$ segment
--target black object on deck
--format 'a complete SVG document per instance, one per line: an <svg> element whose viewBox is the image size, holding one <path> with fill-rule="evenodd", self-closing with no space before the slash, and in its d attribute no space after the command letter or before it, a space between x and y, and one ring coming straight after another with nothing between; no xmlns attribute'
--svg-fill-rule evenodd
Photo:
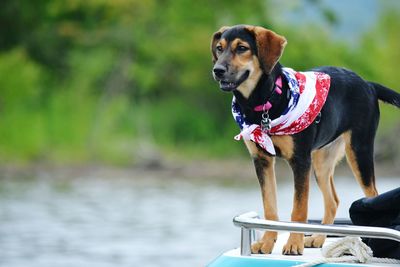
<svg viewBox="0 0 400 267"><path fill-rule="evenodd" d="M372 198L362 198L354 202L353 203L350 208L350 217L354 225L385 227L400 231L400 186L399 188L392 190ZM363 238L363 242L367 244L372 250L375 257L384 257L400 259L400 243L392 240L388 240L368 238Z"/></svg>

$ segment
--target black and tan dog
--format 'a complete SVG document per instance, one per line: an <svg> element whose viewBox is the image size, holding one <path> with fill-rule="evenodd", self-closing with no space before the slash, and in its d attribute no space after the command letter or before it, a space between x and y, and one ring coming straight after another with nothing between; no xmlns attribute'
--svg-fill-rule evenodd
<svg viewBox="0 0 400 267"><path fill-rule="evenodd" d="M301 132L291 135L272 135L271 138L277 155L285 159L293 169L295 190L291 221L306 222L307 218L310 173L313 169L319 187L323 195L325 212L322 223L327 224L333 223L339 202L334 186L333 175L336 163L345 155L354 175L366 196L370 197L378 195L375 183L373 155L375 135L379 119L378 99L400 107L400 94L376 83L365 81L353 72L342 68L334 67L320 67L312 70L330 74L330 87L328 96L322 109L320 123L313 123ZM254 111L254 107L263 104L271 96L277 77L282 74L282 66L278 63L286 44L286 39L270 30L255 26L240 25L231 27L223 27L213 35L211 46L214 65L213 75L223 91L231 91L249 123L260 124L262 113ZM261 188L265 219L278 220L274 163L274 157L253 142L244 140L253 160ZM325 240L325 235L315 235L304 238L304 234L291 233L282 253L294 255L302 254L304 247L321 247ZM252 253L271 253L277 237L277 232L266 232L260 241L252 245ZM288 100L285 96L288 89L287 81L283 80L281 97L276 99L269 113L271 119L279 117L288 105Z"/></svg>

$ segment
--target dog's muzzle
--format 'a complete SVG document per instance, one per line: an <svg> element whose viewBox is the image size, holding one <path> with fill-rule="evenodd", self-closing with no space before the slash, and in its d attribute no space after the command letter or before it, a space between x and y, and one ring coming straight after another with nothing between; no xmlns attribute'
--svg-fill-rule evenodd
<svg viewBox="0 0 400 267"><path fill-rule="evenodd" d="M224 91L232 91L236 89L239 85L249 77L249 71L245 71L240 77L239 80L235 81L231 78L226 77L227 72L227 68L222 65L218 64L216 64L213 69L214 80L215 79L220 84L220 88Z"/></svg>

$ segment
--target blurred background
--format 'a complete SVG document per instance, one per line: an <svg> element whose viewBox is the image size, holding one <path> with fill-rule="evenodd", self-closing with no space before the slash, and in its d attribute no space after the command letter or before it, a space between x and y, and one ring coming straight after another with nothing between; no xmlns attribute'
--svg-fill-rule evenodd
<svg viewBox="0 0 400 267"><path fill-rule="evenodd" d="M231 224L231 216L250 209L262 211L257 181L245 148L241 143L233 141L233 136L239 131L230 114L231 95L221 92L211 76L210 38L222 25L251 24L264 26L284 35L289 41L280 63L298 70L324 65L342 66L353 70L366 79L376 81L399 92L400 30L400 2L395 0L300 0L296 1L262 0L239 1L129 0L104 1L2 0L0 7L0 265L11 266L136 266L202 266L225 250L238 245L239 233ZM377 167L378 189L384 191L399 185L400 155L400 113L393 106L381 105L381 121L375 146ZM338 214L346 218L348 205L362 194L346 166L339 169L338 185L342 184L343 208ZM281 169L280 195L291 199L292 179L285 165L278 161L278 173ZM288 218L291 207L281 206L282 218ZM348 179L358 193L348 193ZM314 210L317 217L322 215L322 203ZM322 200L314 184L315 199Z"/></svg>

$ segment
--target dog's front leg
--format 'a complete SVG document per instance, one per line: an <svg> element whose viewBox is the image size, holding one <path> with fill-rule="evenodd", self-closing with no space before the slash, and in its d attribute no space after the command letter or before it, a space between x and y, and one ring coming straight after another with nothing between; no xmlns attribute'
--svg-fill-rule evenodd
<svg viewBox="0 0 400 267"><path fill-rule="evenodd" d="M255 145L254 142L246 141L246 145L252 157L254 164L257 176L260 184L263 202L264 211L264 215L265 219L270 220L278 220L277 208L276 191L276 183L274 167L275 162L274 158L269 156ZM257 254L258 253L270 254L271 253L277 238L277 232L272 232L266 231L262 239L253 244L251 249L253 253Z"/></svg>
<svg viewBox="0 0 400 267"><path fill-rule="evenodd" d="M307 220L308 207L309 187L309 181L311 166L311 155L305 155L300 157L296 157L290 160L289 162L292 168L294 176L294 192L293 207L291 216L291 220L295 222L306 222ZM288 240L286 244L283 248L283 254L290 255L302 255L304 248L304 234L296 233L291 233Z"/></svg>

